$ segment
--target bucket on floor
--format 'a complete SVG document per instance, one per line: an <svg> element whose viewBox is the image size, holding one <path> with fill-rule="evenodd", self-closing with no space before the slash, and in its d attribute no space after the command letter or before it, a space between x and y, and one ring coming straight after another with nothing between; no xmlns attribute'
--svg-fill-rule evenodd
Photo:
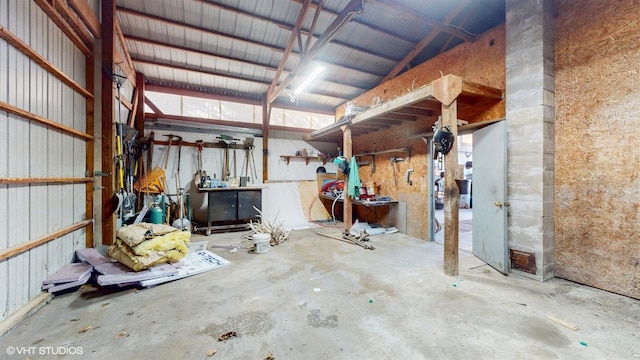
<svg viewBox="0 0 640 360"><path fill-rule="evenodd" d="M265 253L269 251L271 237L271 233L257 233L253 235L253 239L255 246L255 252L258 253Z"/></svg>

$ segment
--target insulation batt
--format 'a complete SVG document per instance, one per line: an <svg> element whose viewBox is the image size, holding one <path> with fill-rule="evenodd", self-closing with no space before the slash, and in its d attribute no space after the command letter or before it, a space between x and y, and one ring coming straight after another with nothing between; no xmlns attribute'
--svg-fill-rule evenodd
<svg viewBox="0 0 640 360"><path fill-rule="evenodd" d="M117 241L110 247L107 254L135 271L143 270L155 265L168 262L176 262L181 260L188 252L187 246L190 241L191 232L185 231L180 231L173 227L161 224L155 224L141 223L122 228L117 234Z"/></svg>

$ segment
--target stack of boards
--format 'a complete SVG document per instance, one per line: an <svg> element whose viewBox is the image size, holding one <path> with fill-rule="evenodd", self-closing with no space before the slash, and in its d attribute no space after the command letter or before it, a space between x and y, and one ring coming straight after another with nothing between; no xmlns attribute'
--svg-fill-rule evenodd
<svg viewBox="0 0 640 360"><path fill-rule="evenodd" d="M83 285L90 279L93 268L94 267L85 262L78 262L65 265L55 273L47 277L43 282L42 289L52 293Z"/></svg>

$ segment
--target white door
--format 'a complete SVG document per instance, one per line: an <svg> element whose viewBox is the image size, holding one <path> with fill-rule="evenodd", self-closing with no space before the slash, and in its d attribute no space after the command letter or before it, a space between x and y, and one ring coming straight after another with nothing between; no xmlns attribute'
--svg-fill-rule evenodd
<svg viewBox="0 0 640 360"><path fill-rule="evenodd" d="M473 254L500 272L507 273L508 269L508 256L507 221L508 205L506 195L506 181L507 177L506 166L506 155L507 151L506 136L506 121L501 121L478 130L473 133L473 168L472 191L473 239Z"/></svg>

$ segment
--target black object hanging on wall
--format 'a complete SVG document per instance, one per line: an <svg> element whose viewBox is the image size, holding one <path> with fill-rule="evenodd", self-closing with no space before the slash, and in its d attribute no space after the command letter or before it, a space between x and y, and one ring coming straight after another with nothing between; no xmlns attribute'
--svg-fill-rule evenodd
<svg viewBox="0 0 640 360"><path fill-rule="evenodd" d="M434 142L435 150L445 155L450 152L455 138L451 130L450 126L447 125L435 131L433 142Z"/></svg>

